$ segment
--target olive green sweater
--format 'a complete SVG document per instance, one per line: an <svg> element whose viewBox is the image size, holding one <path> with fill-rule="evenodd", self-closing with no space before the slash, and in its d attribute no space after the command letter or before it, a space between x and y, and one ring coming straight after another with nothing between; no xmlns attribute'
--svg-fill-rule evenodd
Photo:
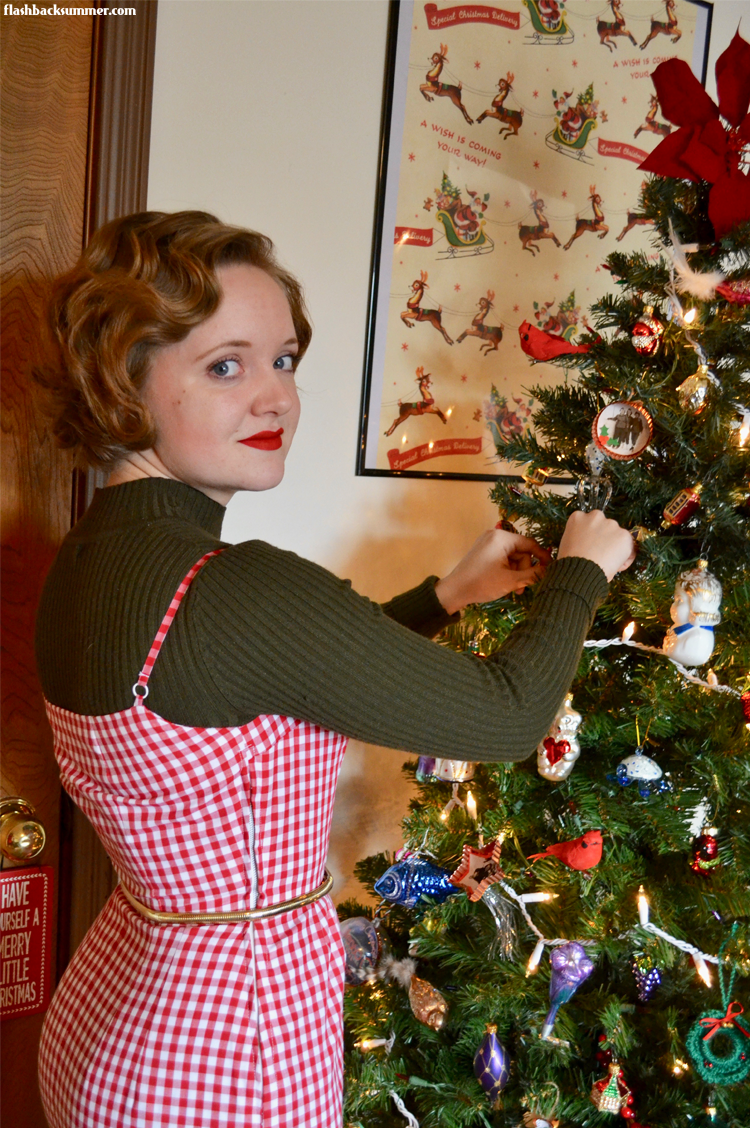
<svg viewBox="0 0 750 1128"><path fill-rule="evenodd" d="M583 641L608 586L602 570L590 561L573 557L551 565L539 587L529 615L495 656L487 660L443 648L427 639L449 621L434 592L434 577L382 607L353 592L349 583L294 554L255 540L228 546L197 574L173 622L150 680L149 708L171 721L196 728L241 725L262 714L289 715L365 741L417 753L481 761L519 760L529 755L547 730L575 672ZM98 491L88 512L65 539L45 584L37 621L37 659L44 694L50 702L78 714L97 715L128 709L133 701L132 688L164 614L183 576L202 555L218 547L224 508L188 485L163 479L145 479Z"/></svg>

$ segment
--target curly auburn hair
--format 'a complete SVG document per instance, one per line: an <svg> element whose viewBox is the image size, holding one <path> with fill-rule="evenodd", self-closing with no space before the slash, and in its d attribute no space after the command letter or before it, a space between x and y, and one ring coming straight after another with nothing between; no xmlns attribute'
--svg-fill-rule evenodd
<svg viewBox="0 0 750 1128"><path fill-rule="evenodd" d="M213 215L198 210L174 213L150 212L133 214L107 223L94 235L76 266L54 282L47 316L56 357L34 371L34 378L47 392L54 433L61 447L76 448L89 464L109 469L129 452L152 448L156 439L154 420L140 395L155 350L182 341L192 329L214 314L222 297L216 270L227 265L245 264L258 267L274 278L286 293L302 357L309 344L312 332L299 282L278 264L271 239L256 232L223 224Z"/></svg>

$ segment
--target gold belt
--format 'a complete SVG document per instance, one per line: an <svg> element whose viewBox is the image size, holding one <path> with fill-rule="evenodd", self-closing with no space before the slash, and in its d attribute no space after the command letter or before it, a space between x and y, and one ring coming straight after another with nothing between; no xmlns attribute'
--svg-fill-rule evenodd
<svg viewBox="0 0 750 1128"><path fill-rule="evenodd" d="M262 908L240 911L193 913L181 913L157 911L143 904L134 897L121 882L120 888L127 901L138 913L151 922L159 924L175 924L226 923L256 921L272 917L311 904L329 893L333 886L333 878L326 869L324 881L314 890L290 900Z"/></svg>

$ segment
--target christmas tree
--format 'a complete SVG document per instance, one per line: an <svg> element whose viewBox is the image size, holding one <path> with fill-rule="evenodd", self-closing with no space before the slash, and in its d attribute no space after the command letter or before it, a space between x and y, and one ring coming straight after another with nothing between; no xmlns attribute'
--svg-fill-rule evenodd
<svg viewBox="0 0 750 1128"><path fill-rule="evenodd" d="M569 697L536 757L519 764L477 765L423 759L405 765L419 791L403 824L406 855L370 857L358 865L358 878L381 903L377 913L352 902L339 907L348 955L346 1125L469 1128L617 1125L619 1116L642 1128L750 1125L750 1013L750 907L750 181L748 177L750 46L737 36L717 65L719 110L677 59L660 65L654 77L663 112L677 127L649 157L640 211L654 226L654 254L610 254L613 292L594 305L577 347L522 325L524 350L563 368L557 386L529 388L536 401L533 432L497 442L501 458L524 464L523 484L501 478L492 494L503 516L546 545L558 544L570 511L600 507L638 537L637 562L612 583L610 597L600 610ZM490 654L523 616L531 596L514 596L488 607L473 608L440 641L458 649ZM550 473L575 483L563 494L544 487Z"/></svg>

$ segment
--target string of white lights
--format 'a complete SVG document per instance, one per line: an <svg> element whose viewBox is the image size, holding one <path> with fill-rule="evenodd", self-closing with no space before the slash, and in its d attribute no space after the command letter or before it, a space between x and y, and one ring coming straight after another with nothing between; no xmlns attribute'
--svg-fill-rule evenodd
<svg viewBox="0 0 750 1128"><path fill-rule="evenodd" d="M702 687L709 691L727 694L740 698L742 693L732 687L701 679L681 663L672 658L659 648L640 643L623 637L603 640L588 640L584 643L584 647L594 649L602 649L612 646L626 646L646 652L652 653L670 661L687 680Z"/></svg>
<svg viewBox="0 0 750 1128"><path fill-rule="evenodd" d="M650 920L649 900L642 885L638 893L639 925L645 930L661 938L693 958L698 974L707 986L711 986L711 977L707 964L712 963L718 965L719 961L718 957L704 952L700 949L686 941L677 938L655 925Z"/></svg>
<svg viewBox="0 0 750 1128"><path fill-rule="evenodd" d="M408 1128L420 1128L419 1123L412 1113L407 1109L400 1097L395 1091L390 1091L390 1095L396 1105L399 1112L406 1118L407 1122Z"/></svg>

